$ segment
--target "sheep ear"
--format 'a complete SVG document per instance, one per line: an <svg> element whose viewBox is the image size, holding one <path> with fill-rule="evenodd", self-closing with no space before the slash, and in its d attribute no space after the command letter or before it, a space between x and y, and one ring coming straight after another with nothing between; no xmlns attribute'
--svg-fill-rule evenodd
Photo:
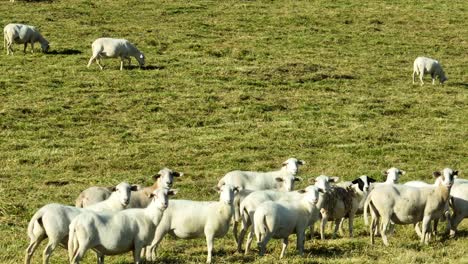
<svg viewBox="0 0 468 264"><path fill-rule="evenodd" d="M156 197L158 196L153 193L150 193L148 196L150 199L154 197Z"/></svg>
<svg viewBox="0 0 468 264"><path fill-rule="evenodd" d="M161 174L158 172L156 175L152 176L152 179L156 181L157 179L161 177Z"/></svg>
<svg viewBox="0 0 468 264"><path fill-rule="evenodd" d="M371 183L376 182L376 180L372 178L368 177L366 178L368 178L368 182Z"/></svg>
<svg viewBox="0 0 468 264"><path fill-rule="evenodd" d="M298 163L300 165L304 165L307 163L303 160L299 160Z"/></svg>
<svg viewBox="0 0 468 264"><path fill-rule="evenodd" d="M405 175L406 173L406 171L401 170L400 173L401 175Z"/></svg>
<svg viewBox="0 0 468 264"><path fill-rule="evenodd" d="M441 172L439 171L434 171L433 173L433 177L436 178L440 176L441 176Z"/></svg>
<svg viewBox="0 0 468 264"><path fill-rule="evenodd" d="M354 184L358 184L361 180L361 182L363 181L359 178L354 180L350 183Z"/></svg>
<svg viewBox="0 0 468 264"><path fill-rule="evenodd" d="M212 189L219 193L221 189L217 186L214 186Z"/></svg>
<svg viewBox="0 0 468 264"><path fill-rule="evenodd" d="M382 171L382 175L385 176L389 175L388 174L388 172L386 171Z"/></svg>
<svg viewBox="0 0 468 264"><path fill-rule="evenodd" d="M112 192L118 191L117 190L116 186L112 186L114 187L110 187L109 190Z"/></svg>
<svg viewBox="0 0 468 264"><path fill-rule="evenodd" d="M274 179L278 182L283 182L283 179L279 177L277 177Z"/></svg>
<svg viewBox="0 0 468 264"><path fill-rule="evenodd" d="M130 189L132 191L138 191L139 190L139 186L135 185L132 185Z"/></svg>
<svg viewBox="0 0 468 264"><path fill-rule="evenodd" d="M240 192L240 188L237 186L233 188L234 192L236 193Z"/></svg>
<svg viewBox="0 0 468 264"><path fill-rule="evenodd" d="M176 195L178 193L178 189L172 189L167 191L169 192L166 194L171 195Z"/></svg>
<svg viewBox="0 0 468 264"><path fill-rule="evenodd" d="M300 189L302 190L298 190L297 192L302 194L307 192L305 191L307 190Z"/></svg>
<svg viewBox="0 0 468 264"><path fill-rule="evenodd" d="M308 180L309 184L314 185L316 181L316 179L312 178L311 178Z"/></svg>
<svg viewBox="0 0 468 264"><path fill-rule="evenodd" d="M458 176L458 171L453 171L453 176Z"/></svg>
<svg viewBox="0 0 468 264"><path fill-rule="evenodd" d="M171 174L175 177L179 177L183 176L183 173L175 172L174 172Z"/></svg>
<svg viewBox="0 0 468 264"><path fill-rule="evenodd" d="M335 183L339 181L339 177L330 177L329 183L330 182L334 182Z"/></svg>
<svg viewBox="0 0 468 264"><path fill-rule="evenodd" d="M294 181L302 181L302 178L297 176L294 178Z"/></svg>
<svg viewBox="0 0 468 264"><path fill-rule="evenodd" d="M322 188L318 188L318 192L321 193L325 193L323 189Z"/></svg>

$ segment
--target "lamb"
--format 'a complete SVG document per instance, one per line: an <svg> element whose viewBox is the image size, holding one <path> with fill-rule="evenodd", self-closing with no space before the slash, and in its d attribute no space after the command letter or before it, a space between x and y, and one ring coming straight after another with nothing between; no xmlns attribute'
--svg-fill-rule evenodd
<svg viewBox="0 0 468 264"><path fill-rule="evenodd" d="M137 264L141 263L140 258L142 249L152 241L155 231L161 220L164 212L168 206L168 195L173 195L177 191L161 188L153 191L150 195L151 201L147 208L130 209L113 213L85 212L79 215L70 223L69 234L68 248L70 263L79 263L88 249L93 249L101 256L98 263L104 264L104 255L115 255L133 251L134 261Z"/></svg>
<svg viewBox="0 0 468 264"><path fill-rule="evenodd" d="M245 247L245 254L248 254L249 249L253 238L254 230L253 222L254 214L258 206L264 202L268 201L291 200L297 199L297 192L280 192L273 190L264 190L260 191L256 191L247 196L240 204L240 211L242 223L242 228L237 241L238 247L238 251L241 252L241 250L243 239L250 226L252 227L248 235L247 240ZM330 183L336 182L340 179L337 177L331 177L323 175L319 175L316 179L311 181L311 183L314 183L314 186L320 189L324 192L327 192L331 187ZM313 227L311 225L311 231L313 231Z"/></svg>
<svg viewBox="0 0 468 264"><path fill-rule="evenodd" d="M375 188L367 197L364 208L364 220L368 225L367 212L369 206L372 213L372 221L370 229L371 243L374 244L374 233L377 226L377 219L382 218L381 234L384 245L389 246L386 234L390 221L396 224L415 224L422 221L422 230L421 243L428 243L430 230L429 225L430 221L443 215L450 196L450 191L454 181L454 177L458 172L446 167L442 172L434 172L434 176L442 176L442 185L419 188L397 184L393 185L382 185Z"/></svg>
<svg viewBox="0 0 468 264"><path fill-rule="evenodd" d="M458 225L463 219L468 217L468 183L461 183L456 181L450 193L451 197L450 205L453 211L451 218L450 229L450 236L452 237L456 235Z"/></svg>
<svg viewBox="0 0 468 264"><path fill-rule="evenodd" d="M121 63L120 70L123 70L124 60L127 60L130 67L131 61L131 57L134 57L138 62L140 67L144 67L145 62L145 58L144 54L137 49L132 43L125 39L103 38L97 38L92 44L92 55L88 63L87 68L95 61L103 71L103 67L99 61L103 58L113 58L120 57Z"/></svg>
<svg viewBox="0 0 468 264"><path fill-rule="evenodd" d="M146 252L147 261L155 261L155 250L165 235L168 233L176 237L184 239L196 238L205 236L207 244L207 263L211 263L214 238L223 237L228 231L232 215L234 214L234 209L233 205L234 193L238 191L238 187L235 187L229 184L226 184L220 187L220 199L216 202L210 202L183 200L171 200L167 209L164 214L160 223L156 230L153 242Z"/></svg>
<svg viewBox="0 0 468 264"><path fill-rule="evenodd" d="M311 225L311 221L314 211L317 211L316 204L318 200L320 189L315 186L308 186L302 197L294 201L290 200L286 201L267 201L258 206L254 214L254 227L260 256L264 255L266 245L271 238L277 238L282 239L282 249L280 258L283 258L288 244L288 236L294 232L297 236L297 248L301 256L303 255L305 238L305 231L307 227Z"/></svg>
<svg viewBox="0 0 468 264"><path fill-rule="evenodd" d="M125 209L129 203L131 190L135 188L135 186L131 186L127 183L123 182L115 187L115 190L110 197L106 200L91 206L85 209L53 203L45 205L36 212L31 219L28 226L28 235L30 239L30 243L26 250L25 260L25 264L29 264L34 253L38 246L46 238L50 239L43 253L43 264L49 263L49 258L56 247L60 244L67 246L67 240L70 222L78 215L83 212L90 211L117 211Z"/></svg>
<svg viewBox="0 0 468 264"><path fill-rule="evenodd" d="M150 202L149 195L156 189L160 187L169 189L173 186L174 177L180 177L184 174L167 168L162 168L157 174L153 176L154 184L150 186L138 190L132 193L130 197L130 202L127 208L142 208L147 207ZM76 200L75 205L76 207L85 208L91 205L106 199L111 195L111 189L104 187L98 187L94 186L87 189L81 192Z"/></svg>
<svg viewBox="0 0 468 264"><path fill-rule="evenodd" d="M31 45L31 52L34 53L34 43L38 41L41 45L42 52L46 53L49 49L49 43L41 34L36 27L28 25L20 24L9 24L4 27L4 46L7 50L7 55L12 54L13 56L13 48L12 50L13 43L24 44L24 53L26 53L27 44L30 43Z"/></svg>
<svg viewBox="0 0 468 264"><path fill-rule="evenodd" d="M439 80L442 85L446 80L448 80L440 63L436 60L430 58L424 57L417 57L414 62L413 69L413 84L415 84L416 76L417 75L419 75L419 78L422 86L424 84L423 79L423 77L425 73L429 73L431 76L433 85L435 84L435 80L438 75L439 79Z"/></svg>

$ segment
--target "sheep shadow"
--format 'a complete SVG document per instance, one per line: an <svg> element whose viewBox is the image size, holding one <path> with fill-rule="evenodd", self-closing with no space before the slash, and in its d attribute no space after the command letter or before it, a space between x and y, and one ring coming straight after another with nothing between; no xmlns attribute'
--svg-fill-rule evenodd
<svg viewBox="0 0 468 264"><path fill-rule="evenodd" d="M61 50L53 50L48 52L47 54L54 55L71 55L82 54L83 52L79 50L71 49L65 49Z"/></svg>
<svg viewBox="0 0 468 264"><path fill-rule="evenodd" d="M462 87L466 89L468 89L468 83L454 82L455 83L450 83L451 86L458 86Z"/></svg>

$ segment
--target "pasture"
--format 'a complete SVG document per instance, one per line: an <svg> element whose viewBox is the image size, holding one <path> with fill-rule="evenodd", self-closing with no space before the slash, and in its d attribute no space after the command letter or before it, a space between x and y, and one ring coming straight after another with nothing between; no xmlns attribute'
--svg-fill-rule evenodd
<svg viewBox="0 0 468 264"><path fill-rule="evenodd" d="M381 171L396 166L408 172L400 181L421 180L432 182L432 171L450 167L460 171L460 177L468 178L468 41L468 1L321 1L208 1L96 0L18 1L12 3L3 0L0 6L0 24L21 23L38 26L51 47L49 54L41 54L36 43L36 53L23 54L21 45L14 45L15 54L8 57L2 48L0 70L0 263L22 263L28 242L26 231L28 221L38 208L53 201L71 205L80 191L92 185L109 186L124 181L147 185L151 184L151 176L164 166L185 173L176 183L177 199L218 200L218 194L211 189L226 172L236 169L265 171L276 169L290 156L307 161L299 174L304 180L298 187L306 187L309 179L324 174L350 180L364 174L383 181ZM341 237L334 239L305 241L306 257L296 256L295 236L291 236L284 263L468 263L468 220L463 221L455 240L438 235L428 246L422 246L411 226L397 226L395 234L389 238L391 247L384 247L380 238L371 247L368 230L360 216L355 223L355 238ZM131 68L119 72L119 59L106 59L102 72L95 63L87 69L92 40L101 37L127 38L146 55L146 69L138 69L135 59ZM206 258L205 239L179 240L166 237L157 252L159 263L185 263L204 262ZM230 231L225 238L215 240L213 261L219 263L276 263L282 246L278 240L270 241L265 257L258 257L256 249L247 256L238 253ZM424 86L412 85L413 59L422 55L439 59L449 79L445 84L432 86L428 75ZM130 254L106 257L106 263L132 263ZM66 251L58 248L51 257L51 263L67 263ZM42 246L33 257L34 263L41 263ZM95 254L88 252L84 263L95 263Z"/></svg>

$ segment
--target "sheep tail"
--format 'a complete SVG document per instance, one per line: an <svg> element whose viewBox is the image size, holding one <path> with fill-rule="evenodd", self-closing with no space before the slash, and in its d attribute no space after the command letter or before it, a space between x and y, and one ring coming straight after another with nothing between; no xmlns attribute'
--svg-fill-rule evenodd
<svg viewBox="0 0 468 264"><path fill-rule="evenodd" d="M28 225L28 229L27 231L28 235L31 239L35 238L33 230L34 230L34 228L39 226L42 228L43 228L42 219L44 212L43 210L40 210L36 212L31 219Z"/></svg>
<svg viewBox="0 0 468 264"><path fill-rule="evenodd" d="M70 263L74 263L75 257L77 253L79 247L79 243L77 238L76 235L76 231L75 224L72 222L70 225L68 244L68 248L69 258Z"/></svg>

